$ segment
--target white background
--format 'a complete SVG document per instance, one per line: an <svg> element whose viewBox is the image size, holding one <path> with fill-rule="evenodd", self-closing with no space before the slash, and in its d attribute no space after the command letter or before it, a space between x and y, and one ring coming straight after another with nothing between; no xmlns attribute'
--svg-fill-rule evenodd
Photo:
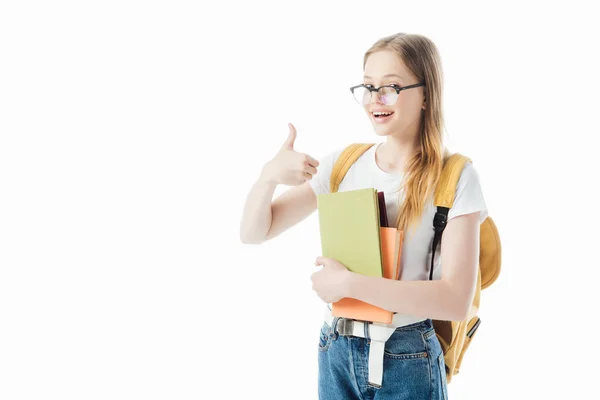
<svg viewBox="0 0 600 400"><path fill-rule="evenodd" d="M296 149L318 158L346 143L378 140L362 109L353 101L348 87L361 83L363 54L378 38L398 32L420 33L434 40L441 54L445 79L444 100L448 148L471 157L478 171L489 211L498 226L503 246L502 274L495 285L483 292L480 314L483 322L458 374L449 385L450 399L492 399L596 396L599 356L596 322L598 263L598 95L597 22L587 2L499 4L450 2L296 3L139 1L67 2L4 1L0 6L0 399L317 399L317 337L322 323L323 303L311 289L310 275L318 269L312 264L320 253L317 213L273 240L256 247L239 242L239 224L244 202L264 163L272 158L288 134L288 121L297 127Z"/></svg>

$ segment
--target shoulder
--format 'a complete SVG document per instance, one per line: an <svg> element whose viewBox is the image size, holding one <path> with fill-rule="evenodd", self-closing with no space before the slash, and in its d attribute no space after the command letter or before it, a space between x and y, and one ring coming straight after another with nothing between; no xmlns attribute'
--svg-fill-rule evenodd
<svg viewBox="0 0 600 400"><path fill-rule="evenodd" d="M332 168L343 153L352 146L360 143L349 143L341 147L338 147L328 152L322 159L326 164ZM376 143L369 143L370 147L369 145L365 152L364 148L358 158L360 159L367 153L371 150L376 147Z"/></svg>
<svg viewBox="0 0 600 400"><path fill-rule="evenodd" d="M319 164L317 175L322 172L326 172L327 174L331 173L336 162L343 152L346 146L342 147L338 147L331 150L326 151L325 154L318 158Z"/></svg>
<svg viewBox="0 0 600 400"><path fill-rule="evenodd" d="M324 193L328 193L331 191L330 184L330 178L336 162L345 150L350 144L346 144L346 145L327 150L323 155L317 158L319 165L317 168L317 172L309 182L316 194Z"/></svg>
<svg viewBox="0 0 600 400"><path fill-rule="evenodd" d="M343 152L347 146L342 146L344 147L337 147L333 149L328 150L321 158L325 161L336 163L335 162Z"/></svg>
<svg viewBox="0 0 600 400"><path fill-rule="evenodd" d="M472 162L466 162L464 166L463 167L459 180L462 184L466 184L467 183L477 181L478 183L480 179L479 174L476 167L475 166Z"/></svg>
<svg viewBox="0 0 600 400"><path fill-rule="evenodd" d="M448 220L459 215L480 211L480 223L484 221L488 214L488 212L483 192L479 174L475 165L470 162L466 162L463 168L456 188L454 202L448 214Z"/></svg>

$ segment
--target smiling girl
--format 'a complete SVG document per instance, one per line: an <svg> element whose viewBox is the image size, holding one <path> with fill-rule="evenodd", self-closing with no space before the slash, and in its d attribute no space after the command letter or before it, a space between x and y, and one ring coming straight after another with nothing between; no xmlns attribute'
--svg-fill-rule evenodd
<svg viewBox="0 0 600 400"><path fill-rule="evenodd" d="M420 35L399 33L378 40L363 56L363 83L351 87L352 94L371 122L376 135L385 139L362 154L350 168L339 186L339 191L374 188L385 193L387 214L399 229L405 231L401 260L401 275L399 280L365 276L351 272L338 261L324 257L317 257L315 263L324 267L312 275L313 289L327 305L318 347L319 366L318 387L320 399L447 399L447 383L442 350L431 320L460 320L465 319L474 295L478 268L480 225L488 215L477 172L471 163L466 163L459 179L453 205L449 210L442 243L436 253L432 280L428 280L434 231L432 223L436 210L432 198L445 161L450 154L443 144L442 75L440 57L432 40ZM245 243L260 243L273 238L306 218L317 209L317 194L331 192L330 178L335 162L347 145L341 146L319 160L294 150L295 129L291 123L289 136L275 157L266 163L247 198L241 223L241 240ZM370 351L380 325L331 316L331 303L344 297L355 298L395 313L379 365ZM272 201L275 188L280 184L294 186Z"/></svg>

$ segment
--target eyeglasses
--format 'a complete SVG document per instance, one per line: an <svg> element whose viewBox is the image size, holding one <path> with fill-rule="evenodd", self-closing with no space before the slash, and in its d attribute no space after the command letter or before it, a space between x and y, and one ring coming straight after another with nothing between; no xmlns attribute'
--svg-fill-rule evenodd
<svg viewBox="0 0 600 400"><path fill-rule="evenodd" d="M370 104L373 92L377 92L382 103L386 105L394 105L399 95L400 91L421 86L425 86L425 82L422 82L417 84L401 87L395 84L385 85L378 88L367 86L363 84L351 87L350 89L355 99L359 104L363 105Z"/></svg>

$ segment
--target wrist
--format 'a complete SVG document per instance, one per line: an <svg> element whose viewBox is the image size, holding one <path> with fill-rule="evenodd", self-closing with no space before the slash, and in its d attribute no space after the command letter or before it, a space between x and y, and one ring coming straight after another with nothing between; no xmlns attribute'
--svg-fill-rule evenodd
<svg viewBox="0 0 600 400"><path fill-rule="evenodd" d="M258 181L262 183L271 185L275 185L279 184L276 181L269 172L268 164L263 167L263 168L260 173Z"/></svg>
<svg viewBox="0 0 600 400"><path fill-rule="evenodd" d="M356 298L356 288L359 286L360 282L361 275L357 273L348 270L345 287L346 287L346 296L344 297Z"/></svg>

